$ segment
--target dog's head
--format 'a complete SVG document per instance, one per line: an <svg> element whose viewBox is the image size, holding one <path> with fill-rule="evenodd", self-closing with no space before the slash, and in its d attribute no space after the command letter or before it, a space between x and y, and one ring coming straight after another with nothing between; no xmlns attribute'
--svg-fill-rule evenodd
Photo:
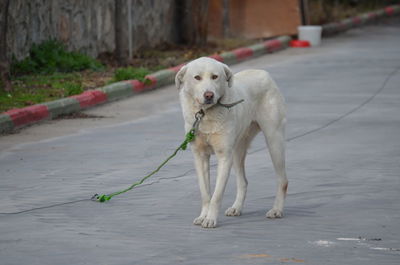
<svg viewBox="0 0 400 265"><path fill-rule="evenodd" d="M177 88L183 93L187 93L195 102L197 104L203 108L207 108L217 103L217 101L224 96L226 89L232 86L233 80L233 76L228 66L214 59L205 57L200 58L195 60L182 67L175 77L175 83Z"/></svg>

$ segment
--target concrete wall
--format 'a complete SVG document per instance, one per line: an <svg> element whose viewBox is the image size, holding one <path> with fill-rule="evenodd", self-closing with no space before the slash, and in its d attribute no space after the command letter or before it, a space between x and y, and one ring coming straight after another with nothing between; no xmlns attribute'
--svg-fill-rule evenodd
<svg viewBox="0 0 400 265"><path fill-rule="evenodd" d="M224 22L223 12L224 6L222 0L210 0L209 11L209 22L208 27L209 33L209 37L214 38L230 37L254 39L261 38L267 38L282 35L291 35L297 33L297 26L301 24L301 20L299 4L299 0L232 0L226 1L227 15L227 21Z"/></svg>
<svg viewBox="0 0 400 265"><path fill-rule="evenodd" d="M10 4L7 41L8 45L8 55L14 55L18 60L25 57L33 43L39 43L49 39L58 39L65 43L70 50L77 50L92 56L96 56L103 52L113 52L115 48L115 0L11 0ZM174 25L175 7L175 0L125 0L125 6L130 8L130 12L124 12L129 14L126 19L126 26L130 31L126 30L126 41L131 44L131 52L145 46L155 46L167 42L173 42L175 38Z"/></svg>
<svg viewBox="0 0 400 265"><path fill-rule="evenodd" d="M132 21L132 32L133 48L142 47L150 45L158 45L164 43L171 43L175 42L176 34L174 23L175 23L175 0L133 0L132 3L131 15Z"/></svg>

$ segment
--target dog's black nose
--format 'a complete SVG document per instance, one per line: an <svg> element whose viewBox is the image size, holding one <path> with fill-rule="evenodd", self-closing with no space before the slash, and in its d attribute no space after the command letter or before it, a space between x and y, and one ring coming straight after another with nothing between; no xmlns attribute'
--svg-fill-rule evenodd
<svg viewBox="0 0 400 265"><path fill-rule="evenodd" d="M212 101L214 97L214 93L210 91L206 91L204 94L204 96L206 103L212 103Z"/></svg>

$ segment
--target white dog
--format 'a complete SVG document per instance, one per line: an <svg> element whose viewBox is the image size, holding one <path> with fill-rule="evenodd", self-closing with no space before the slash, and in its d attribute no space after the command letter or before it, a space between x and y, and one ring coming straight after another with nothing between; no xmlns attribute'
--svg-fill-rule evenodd
<svg viewBox="0 0 400 265"><path fill-rule="evenodd" d="M229 68L224 64L210 58L203 57L195 60L182 67L175 77L175 82L179 92L186 132L190 130L195 120L195 114L202 109L205 114L199 125L194 142L192 142L191 147L195 160L195 164L201 193L202 205L200 216L194 220L194 224L207 228L216 228L218 214L231 167L233 166L237 179L237 194L234 204L224 212L228 216L239 216L242 210L247 188L247 183L244 166L245 159L250 142L261 129L265 137L273 164L278 178L278 188L273 208L265 214L269 218L282 218L283 207L288 185L285 168L285 121L286 123L284 100L278 88L267 72L260 70L246 70L233 75ZM209 163L210 155L215 153L218 160L217 176L215 190L211 197L210 186ZM236 102L241 99L245 101L230 108L223 107L219 102L226 103Z"/></svg>

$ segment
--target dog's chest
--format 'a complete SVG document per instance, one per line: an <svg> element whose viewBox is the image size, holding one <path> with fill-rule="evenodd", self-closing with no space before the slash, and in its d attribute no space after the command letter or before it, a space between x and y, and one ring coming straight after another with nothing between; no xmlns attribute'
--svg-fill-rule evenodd
<svg viewBox="0 0 400 265"><path fill-rule="evenodd" d="M196 145L197 149L198 149L206 153L212 154L219 151L219 150L223 149L223 142L224 137L222 134L218 133L206 133L199 131L198 130L194 144Z"/></svg>
<svg viewBox="0 0 400 265"><path fill-rule="evenodd" d="M218 119L210 119L206 117L205 116L201 122L200 121L199 127L198 129L201 133L210 135L214 134L218 134L222 133L223 129L226 128L226 121L222 118Z"/></svg>

